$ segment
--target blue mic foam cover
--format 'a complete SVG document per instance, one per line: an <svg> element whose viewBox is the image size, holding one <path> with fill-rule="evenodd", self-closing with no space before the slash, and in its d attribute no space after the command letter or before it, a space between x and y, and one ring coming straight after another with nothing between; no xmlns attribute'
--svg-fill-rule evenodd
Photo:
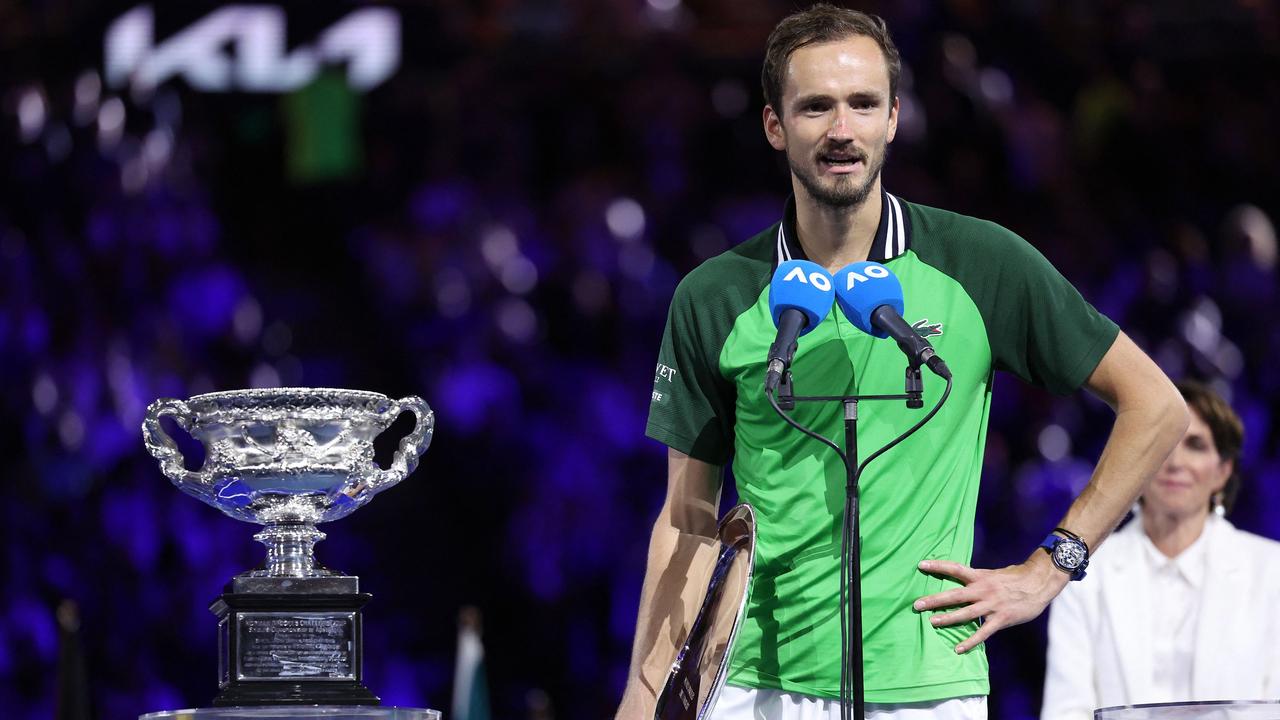
<svg viewBox="0 0 1280 720"><path fill-rule="evenodd" d="M801 260L790 260L780 264L773 275L769 290L769 302L771 315L776 327L779 323L783 312L789 309L795 309L804 313L808 324L801 330L800 335L806 334L818 326L830 311L834 301L833 284L830 274L818 264Z"/></svg>
<svg viewBox="0 0 1280 720"><path fill-rule="evenodd" d="M859 329L878 338L887 338L888 334L874 327L871 316L879 306L888 305L902 315L905 307L902 287L898 278L884 265L869 260L845 266L834 275L836 302L849 321Z"/></svg>

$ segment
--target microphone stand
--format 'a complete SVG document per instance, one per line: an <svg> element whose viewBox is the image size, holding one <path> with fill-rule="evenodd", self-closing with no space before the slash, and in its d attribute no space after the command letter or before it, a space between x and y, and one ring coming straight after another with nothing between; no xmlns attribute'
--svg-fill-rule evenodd
<svg viewBox="0 0 1280 720"><path fill-rule="evenodd" d="M778 390L777 406L785 410L794 409L796 402L840 402L844 409L844 447L846 455L846 497L845 524L849 529L850 555L846 586L849 599L848 613L850 628L847 645L841 647L842 681L848 671L853 691L853 717L857 720L865 720L865 710L863 664L862 609L860 563L861 543L860 539L857 444L858 402L863 401L889 401L904 400L909 409L923 408L923 383L919 364L917 360L907 365L905 393L837 396L796 396L792 394L792 380L790 370L786 370ZM844 688L840 702L844 703Z"/></svg>

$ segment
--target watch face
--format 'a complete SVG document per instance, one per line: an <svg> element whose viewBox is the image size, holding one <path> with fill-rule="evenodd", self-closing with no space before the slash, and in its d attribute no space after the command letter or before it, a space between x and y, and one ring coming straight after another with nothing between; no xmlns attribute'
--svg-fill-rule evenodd
<svg viewBox="0 0 1280 720"><path fill-rule="evenodd" d="M1074 570L1080 567L1086 556L1086 552L1083 546L1078 542L1070 540L1064 540L1055 544L1053 551L1053 557L1057 565L1066 570Z"/></svg>

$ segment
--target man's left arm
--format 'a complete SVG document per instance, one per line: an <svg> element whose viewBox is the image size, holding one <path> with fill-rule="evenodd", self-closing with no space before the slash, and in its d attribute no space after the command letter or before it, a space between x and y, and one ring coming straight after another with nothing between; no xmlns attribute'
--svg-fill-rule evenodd
<svg viewBox="0 0 1280 720"><path fill-rule="evenodd" d="M1121 332L1087 380L1086 387L1116 411L1116 422L1089 482L1058 525L1080 536L1093 552L1124 517L1148 480L1152 477L1186 431L1190 417L1179 392L1163 371ZM921 561L920 571L956 578L965 585L916 600L915 611L956 608L930 618L934 627L949 626L984 618L979 630L955 647L958 653L967 652L1001 629L1036 618L1069 581L1069 576L1054 565L1048 554L1037 548L1025 562L996 570L972 568L959 563L937 560Z"/></svg>

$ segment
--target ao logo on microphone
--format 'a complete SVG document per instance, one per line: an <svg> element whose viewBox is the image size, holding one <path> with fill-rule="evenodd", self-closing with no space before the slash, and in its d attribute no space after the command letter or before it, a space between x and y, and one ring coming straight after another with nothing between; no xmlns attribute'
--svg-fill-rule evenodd
<svg viewBox="0 0 1280 720"><path fill-rule="evenodd" d="M783 278L783 282L798 282L811 285L822 292L827 292L832 289L830 277L825 272L813 271L806 276L802 267L797 266Z"/></svg>
<svg viewBox="0 0 1280 720"><path fill-rule="evenodd" d="M882 265L871 263L867 263L860 273L855 271L851 271L847 273L846 291L852 290L857 283L866 282L870 279L882 279L890 276L890 271Z"/></svg>

